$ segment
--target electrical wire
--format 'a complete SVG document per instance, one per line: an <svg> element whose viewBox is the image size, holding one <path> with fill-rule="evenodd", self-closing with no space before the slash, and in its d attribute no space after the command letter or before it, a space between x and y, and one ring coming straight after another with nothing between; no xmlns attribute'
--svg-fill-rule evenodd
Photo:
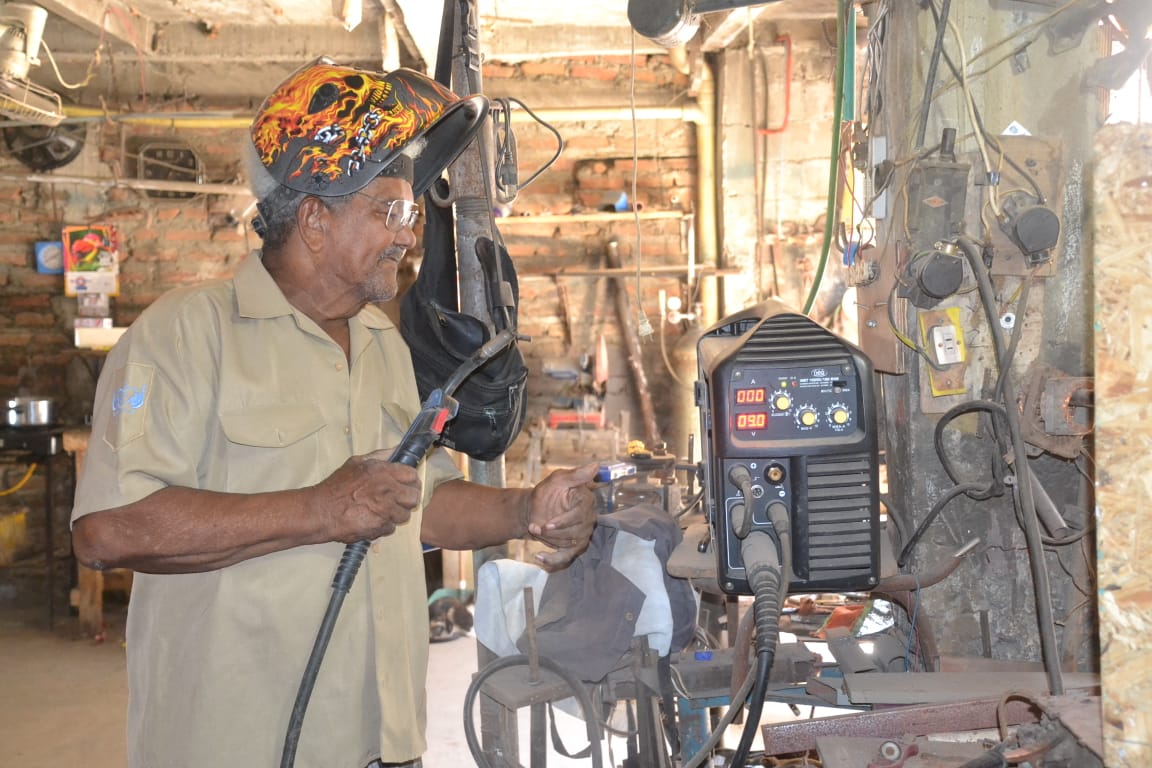
<svg viewBox="0 0 1152 768"><path fill-rule="evenodd" d="M720 742L726 729L743 710L745 701L751 692L756 679L755 668L749 670L740 686L730 700L729 707L720 718L704 743L698 751L683 764L682 768L700 768Z"/></svg>
<svg viewBox="0 0 1152 768"><path fill-rule="evenodd" d="M968 236L962 235L955 241L967 258L977 281L981 303L985 312L997 359L1004 376L1003 401L1013 405L1005 408L1018 480L1016 487L1019 494L1024 520L1023 530L1029 554L1029 561L1034 589L1041 649L1050 692L1054 696L1065 693L1053 614L1051 590L1045 562L1039 522L1029 474L1028 458L1021 429L1019 412L1015 406L1016 398L1010 372L1004 369L1006 351L996 315L994 290L983 258L981 246Z"/></svg>
<svg viewBox="0 0 1152 768"><path fill-rule="evenodd" d="M998 218L1002 215L998 194L999 174L992 178L992 168L987 145L976 114L975 102L970 90L966 74L967 64L966 55L964 51L964 42L954 22L942 11L941 16L956 39L960 61L959 71L961 76L960 82L964 98L965 107L972 122L974 136L986 170L986 177L989 199L993 212ZM942 0L947 4L949 0Z"/></svg>
<svg viewBox="0 0 1152 768"><path fill-rule="evenodd" d="M1024 319L1033 278L1039 268L1037 267L1024 279L1021 287L1019 299L1014 310L1015 316L1015 322L1005 355L1005 359L1001 365L994 391L995 398L1003 398L1003 389L1007 371L1011 369L1018 345L1023 334Z"/></svg>
<svg viewBox="0 0 1152 768"><path fill-rule="evenodd" d="M41 45L47 56L58 81L62 87L69 89L78 89L86 87L92 80L94 76L94 71L100 60L99 53L100 42L97 47L93 54L93 58L86 71L84 79L80 82L76 83L71 83L65 80L58 66L50 47L42 40ZM101 26L101 35L103 35L105 27Z"/></svg>
<svg viewBox="0 0 1152 768"><path fill-rule="evenodd" d="M962 495L983 490L984 486L977 483L964 483L951 488L935 502L929 512L920 523L901 551L897 559L898 567L903 568L907 562L913 550L926 531L939 515L947 504Z"/></svg>
<svg viewBox="0 0 1152 768"><path fill-rule="evenodd" d="M928 69L926 74L923 93L919 115L919 121L916 133L915 145L916 149L923 148L935 82L937 69L943 48L945 32L949 21L951 0L942 0L940 16L936 22L935 38L929 61Z"/></svg>
<svg viewBox="0 0 1152 768"><path fill-rule="evenodd" d="M938 364L926 350L910 337L901 331L896 321L895 311L894 307L898 288L907 286L902 274L897 274L890 288L886 307L890 326L896 338L919 355L929 366L938 371L942 371L946 368ZM937 251L921 251L914 255L901 270L907 274L918 261L934 254Z"/></svg>
<svg viewBox="0 0 1152 768"><path fill-rule="evenodd" d="M864 94L862 101L868 121L868 126L872 125L875 117L881 111L883 104L883 96L880 84L882 79L884 66L884 49L887 35L890 6L889 0L882 0L868 27L865 68L860 83Z"/></svg>
<svg viewBox="0 0 1152 768"><path fill-rule="evenodd" d="M641 282L642 233L637 196L638 192L638 168L639 164L638 131L636 96L636 50L635 39L637 34L634 29L630 37L631 52L630 61L629 100L632 134L632 155L631 204L635 229L636 251L634 255L635 271L636 298L638 318L638 335L642 338L653 333L651 324L645 313Z"/></svg>
<svg viewBox="0 0 1152 768"><path fill-rule="evenodd" d="M518 182L510 198L502 201L507 203L515 199L516 193L525 189L558 160L565 146L564 138L555 127L541 118L519 99L512 97L503 97L492 100L499 107L492 111L498 113L493 120L496 131L495 156L501 160L509 159L514 167L516 157L515 140L511 125L511 105L515 104L522 109L540 125L552 134L558 143L554 154L523 182ZM500 181L497 177L497 186L500 187Z"/></svg>
<svg viewBox="0 0 1152 768"><path fill-rule="evenodd" d="M992 416L998 416L1005 425L1007 421L1006 409L1000 402L988 400L972 400L957 405L945 412L937 422L934 431L934 447L943 469L953 483L960 484L960 479L945 451L943 436L950 423L959 416L974 412L985 412ZM979 491L968 494L973 500L979 501L1003 495L1005 487L1002 456L1008 448L994 418L991 423L994 438L997 440L997 448L993 451L992 472L992 480Z"/></svg>
<svg viewBox="0 0 1152 768"><path fill-rule="evenodd" d="M916 623L919 611L921 596L921 586L918 574L915 574L916 580L916 584L913 599L913 610L910 619L908 639L905 651L905 671L911 671L911 662L912 650L916 636Z"/></svg>
<svg viewBox="0 0 1152 768"><path fill-rule="evenodd" d="M29 481L35 472L38 466L36 463L31 463L23 476L16 484L9 488L0 491L0 497L6 496L17 492L23 488Z"/></svg>

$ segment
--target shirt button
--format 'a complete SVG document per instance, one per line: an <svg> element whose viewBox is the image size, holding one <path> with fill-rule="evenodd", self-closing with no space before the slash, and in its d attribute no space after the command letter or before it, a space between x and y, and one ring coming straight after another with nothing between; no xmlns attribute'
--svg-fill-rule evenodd
<svg viewBox="0 0 1152 768"><path fill-rule="evenodd" d="M350 434L351 430L350 426L346 426L343 431L346 435Z"/></svg>
<svg viewBox="0 0 1152 768"><path fill-rule="evenodd" d="M343 371L344 369L344 364L342 363L336 363L334 368L338 371Z"/></svg>

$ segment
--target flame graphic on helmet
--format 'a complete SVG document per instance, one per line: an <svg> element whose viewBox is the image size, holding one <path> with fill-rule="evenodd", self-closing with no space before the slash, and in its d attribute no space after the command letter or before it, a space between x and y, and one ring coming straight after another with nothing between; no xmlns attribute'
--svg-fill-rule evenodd
<svg viewBox="0 0 1152 768"><path fill-rule="evenodd" d="M386 156L426 130L456 97L433 81L413 73L408 77L400 73L379 77L352 68L318 65L303 70L281 85L268 99L252 127L252 140L266 168L282 160L291 164L278 175L282 182L303 177L322 186L336 181L343 175L354 176L369 159ZM306 145L294 158L282 156L294 139L303 139Z"/></svg>

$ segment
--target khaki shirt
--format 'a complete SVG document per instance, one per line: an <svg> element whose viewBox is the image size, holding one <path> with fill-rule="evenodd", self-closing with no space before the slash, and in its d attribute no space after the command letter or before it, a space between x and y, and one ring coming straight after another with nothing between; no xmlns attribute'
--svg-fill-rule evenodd
<svg viewBox="0 0 1152 768"><path fill-rule="evenodd" d="M350 321L351 366L339 346L286 300L255 254L241 262L233 279L173 290L147 308L109 355L96 392L95 418L87 458L76 491L73 518L134 502L167 485L236 493L256 493L318 484L350 456L396 445L420 406L409 354L396 328L378 308L368 306ZM279 764L285 731L302 674L331 594L331 584L344 544L302 546L205 573L170 575L138 574L133 583L127 629L129 687L128 739L131 768L264 768ZM423 753L428 631L419 510L395 534L375 541L342 607L306 713L295 764L299 768L361 768L376 758L399 763ZM421 467L425 504L436 484L460 475L445 452L437 449Z"/></svg>

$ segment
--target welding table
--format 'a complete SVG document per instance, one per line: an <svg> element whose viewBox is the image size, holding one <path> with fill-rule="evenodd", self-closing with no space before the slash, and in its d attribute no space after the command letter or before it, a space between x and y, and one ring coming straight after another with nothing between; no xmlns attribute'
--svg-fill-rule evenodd
<svg viewBox="0 0 1152 768"><path fill-rule="evenodd" d="M35 464L45 467L43 502L45 533L44 555L47 572L48 606L48 627L53 628L55 616L55 528L54 467L60 456L69 456L64 450L63 442L64 426L31 426L27 427L0 427L0 462Z"/></svg>

